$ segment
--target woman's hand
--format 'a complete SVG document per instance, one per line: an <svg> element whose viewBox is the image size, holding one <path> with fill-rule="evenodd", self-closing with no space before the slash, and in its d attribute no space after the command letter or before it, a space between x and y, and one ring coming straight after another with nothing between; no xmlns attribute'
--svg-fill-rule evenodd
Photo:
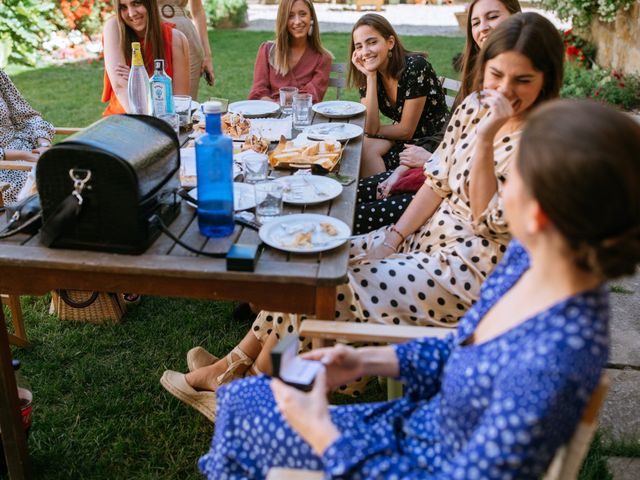
<svg viewBox="0 0 640 480"><path fill-rule="evenodd" d="M493 142L497 133L504 124L513 116L514 112L513 108L509 100L502 94L495 90L482 90L479 94L479 98L482 107L489 109L489 113L478 123L477 132L479 139L484 141Z"/></svg>
<svg viewBox="0 0 640 480"><path fill-rule="evenodd" d="M398 247L402 242L400 236L386 228L382 236L372 241L366 253L366 258L369 260L377 260L384 259L396 253Z"/></svg>
<svg viewBox="0 0 640 480"><path fill-rule="evenodd" d="M311 392L305 393L287 385L275 377L271 381L271 388L279 410L292 429L296 431L313 449L318 455L322 455L326 448L341 435L331 420L327 398L328 389L325 370L321 369L316 376L314 386Z"/></svg>
<svg viewBox="0 0 640 480"><path fill-rule="evenodd" d="M209 86L214 86L215 82L215 76L211 56L205 56L202 66L201 70L201 74L206 73L205 78Z"/></svg>
<svg viewBox="0 0 640 480"><path fill-rule="evenodd" d="M376 199L381 200L387 198L390 194L393 187L401 177L406 170L401 171L397 169L383 181L378 184L376 188Z"/></svg>
<svg viewBox="0 0 640 480"><path fill-rule="evenodd" d="M350 382L362 376L363 376L363 363L355 348L340 344L329 348L315 349L300 356L309 360L321 361L324 365L326 370L326 383L328 388L332 389Z"/></svg>
<svg viewBox="0 0 640 480"><path fill-rule="evenodd" d="M430 158L432 154L425 149L421 147L414 145L408 144L399 154L400 165L402 165L411 168L419 168L423 167L426 162Z"/></svg>
<svg viewBox="0 0 640 480"><path fill-rule="evenodd" d="M362 73L366 76L371 76L376 74L376 70L370 70L365 67L362 57L358 52L354 51L352 57L352 62L356 69Z"/></svg>
<svg viewBox="0 0 640 480"><path fill-rule="evenodd" d="M118 64L116 67L116 73L119 77L128 81L129 76L130 72L130 67L125 64Z"/></svg>

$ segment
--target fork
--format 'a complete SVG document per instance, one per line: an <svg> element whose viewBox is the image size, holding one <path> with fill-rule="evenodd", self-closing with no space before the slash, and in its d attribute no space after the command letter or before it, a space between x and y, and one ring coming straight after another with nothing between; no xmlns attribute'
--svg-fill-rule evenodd
<svg viewBox="0 0 640 480"><path fill-rule="evenodd" d="M302 176L305 184L312 187L317 195L321 197L325 197L329 194L318 188L313 182L309 182L304 176Z"/></svg>

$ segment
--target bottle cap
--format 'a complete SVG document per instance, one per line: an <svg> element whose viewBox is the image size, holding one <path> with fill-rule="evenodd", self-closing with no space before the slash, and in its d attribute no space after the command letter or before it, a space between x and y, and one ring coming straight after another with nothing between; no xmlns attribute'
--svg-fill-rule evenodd
<svg viewBox="0 0 640 480"><path fill-rule="evenodd" d="M132 42L131 45L132 49L140 49L141 47L140 48L140 43L138 42Z"/></svg>
<svg viewBox="0 0 640 480"><path fill-rule="evenodd" d="M155 59L154 62L154 68L157 70L163 70L164 68L164 60L162 59Z"/></svg>
<svg viewBox="0 0 640 480"><path fill-rule="evenodd" d="M205 114L209 113L213 114L217 113L221 113L222 107L221 102L217 101L208 101L204 103L203 107L203 111Z"/></svg>

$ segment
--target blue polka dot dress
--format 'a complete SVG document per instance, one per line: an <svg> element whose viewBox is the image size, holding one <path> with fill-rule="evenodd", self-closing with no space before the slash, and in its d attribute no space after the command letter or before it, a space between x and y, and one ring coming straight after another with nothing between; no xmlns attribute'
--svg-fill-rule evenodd
<svg viewBox="0 0 640 480"><path fill-rule="evenodd" d="M324 470L326 478L347 479L537 479L543 474L558 447L569 440L599 379L608 355L608 294L605 287L572 296L533 316L514 328L485 343L463 346L480 320L528 268L529 258L520 244L512 242L503 261L483 285L480 299L464 317L456 333L443 340L426 338L395 346L400 365L400 378L407 388L403 399L388 402L331 407L332 419L342 434L320 457L289 427L278 411L269 387L269 379L263 376L236 381L218 390L218 418L211 450L198 461L201 471L210 479L264 478L272 466Z"/></svg>

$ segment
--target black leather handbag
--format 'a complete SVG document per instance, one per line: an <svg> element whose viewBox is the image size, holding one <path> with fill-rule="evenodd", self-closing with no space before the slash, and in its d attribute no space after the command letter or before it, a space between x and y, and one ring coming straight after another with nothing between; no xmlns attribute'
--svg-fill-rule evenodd
<svg viewBox="0 0 640 480"><path fill-rule="evenodd" d="M36 180L42 206L43 222L40 237L43 244L53 247L137 254L144 252L160 233L159 223L168 224L175 218L180 209L179 180L180 151L178 137L168 124L154 117L139 115L115 115L106 117L55 145L40 157L36 173Z"/></svg>

